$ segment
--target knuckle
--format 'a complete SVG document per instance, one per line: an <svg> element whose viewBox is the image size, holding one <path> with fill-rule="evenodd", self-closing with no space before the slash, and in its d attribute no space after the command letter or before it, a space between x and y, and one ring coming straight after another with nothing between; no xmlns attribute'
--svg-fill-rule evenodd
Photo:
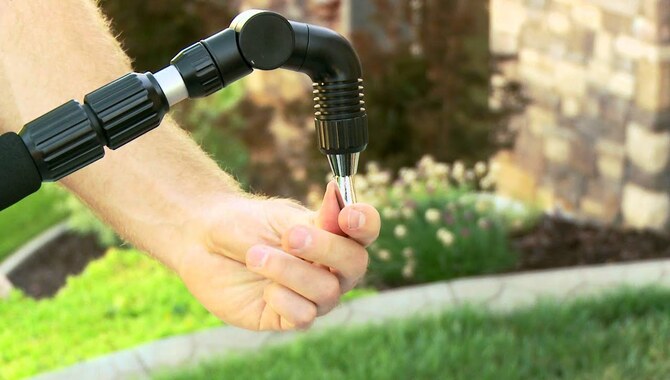
<svg viewBox="0 0 670 380"><path fill-rule="evenodd" d="M339 280L334 276L329 276L329 280L324 284L322 291L323 298L322 303L330 304L338 301L341 294L341 289Z"/></svg>
<svg viewBox="0 0 670 380"><path fill-rule="evenodd" d="M354 255L354 259L355 261L354 265L356 266L356 272L359 276L365 273L368 267L369 263L369 255L366 249L362 249Z"/></svg>
<svg viewBox="0 0 670 380"><path fill-rule="evenodd" d="M307 308L302 312L296 315L295 320L293 323L296 328L303 329L310 327L314 321L317 315L317 308L313 305L309 305L311 306Z"/></svg>

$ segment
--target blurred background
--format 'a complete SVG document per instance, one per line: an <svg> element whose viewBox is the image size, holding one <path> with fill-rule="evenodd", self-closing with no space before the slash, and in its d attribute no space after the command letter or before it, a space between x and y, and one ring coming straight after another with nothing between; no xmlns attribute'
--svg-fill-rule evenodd
<svg viewBox="0 0 670 380"><path fill-rule="evenodd" d="M100 0L100 4L138 72L159 70L183 47L226 28L237 13L248 8L272 9L291 19L327 26L351 39L363 63L366 106L370 123L370 145L363 155L357 186L360 200L376 205L383 217L382 236L370 249L370 270L363 284L345 298L370 297L389 289L468 277L665 258L670 256L670 0L166 0ZM0 373L0 378L21 378L161 338L220 325L188 293L172 274L121 240L73 197L54 184L0 214ZM501 316L478 310L458 310L429 321L412 321L343 336L362 347L359 352L399 372L384 372L340 363L334 348L316 339L294 349L314 358L302 373L323 374L323 362L335 363L350 378L429 378L665 378L670 372L670 292L663 290L664 273L654 288L617 290L603 298L544 304ZM327 162L315 147L310 79L287 71L258 72L205 99L180 104L171 115L226 170L252 192L293 198L317 207L330 171ZM235 363L209 364L173 378L208 378L207 373L236 373L244 359ZM291 378L292 358L287 356L286 372L267 356L268 370L247 374L265 378ZM408 357L396 363L373 355L386 350L386 355ZM428 352L437 362L411 361Z"/></svg>

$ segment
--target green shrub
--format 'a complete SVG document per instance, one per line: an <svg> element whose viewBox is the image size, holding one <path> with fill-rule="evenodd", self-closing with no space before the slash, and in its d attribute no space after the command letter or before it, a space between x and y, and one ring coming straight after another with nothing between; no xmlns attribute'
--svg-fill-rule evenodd
<svg viewBox="0 0 670 380"><path fill-rule="evenodd" d="M518 111L521 95L517 85L511 85L496 93L504 96L498 107L489 107L490 78L493 73L489 45L488 0L453 0L431 1L401 0L369 0L377 10L369 15L367 28L357 28L352 36L365 71L366 107L370 121L370 134L375 137L362 158L382 161L393 170L413 164L426 153L444 162L462 159L472 163L487 158L503 147L507 147L514 141L507 126L508 117Z"/></svg>
<svg viewBox="0 0 670 380"><path fill-rule="evenodd" d="M378 241L371 246L371 261L368 280L379 286L393 286L442 280L458 277L504 271L515 264L515 254L510 246L508 234L513 228L521 228L532 220L533 214L526 208L512 201L504 201L490 193L482 192L494 186L494 173L490 173L486 164L480 162L471 170L458 161L451 167L445 164L435 162L426 155L415 168L400 169L398 180L391 185L391 173L380 170L374 163L368 165L368 174L356 178L361 200L373 204L382 212L382 230Z"/></svg>
<svg viewBox="0 0 670 380"><path fill-rule="evenodd" d="M183 127L190 131L192 138L218 163L220 167L236 177L240 182L246 182L246 171L248 167L250 156L249 151L241 136L246 124L243 117L236 109L245 95L243 82L237 82L205 98L198 99L178 117Z"/></svg>

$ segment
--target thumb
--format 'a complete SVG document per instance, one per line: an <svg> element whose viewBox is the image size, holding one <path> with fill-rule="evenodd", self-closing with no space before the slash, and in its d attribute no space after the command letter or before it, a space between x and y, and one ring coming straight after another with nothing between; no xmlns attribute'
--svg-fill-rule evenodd
<svg viewBox="0 0 670 380"><path fill-rule="evenodd" d="M328 183L322 204L317 214L315 221L317 227L332 233L343 236L347 235L339 228L338 218L341 210L338 201L338 196L337 191L339 191L334 181Z"/></svg>

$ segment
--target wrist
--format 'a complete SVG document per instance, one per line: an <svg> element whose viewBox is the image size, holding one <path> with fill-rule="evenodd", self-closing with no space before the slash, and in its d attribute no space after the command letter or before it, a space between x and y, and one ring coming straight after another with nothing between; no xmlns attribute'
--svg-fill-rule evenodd
<svg viewBox="0 0 670 380"><path fill-rule="evenodd" d="M245 193L225 187L221 187L217 189L210 189L186 196L176 196L160 217L152 220L146 219L143 224L132 227L132 236L125 237L130 241L143 250L177 273L181 272L180 267L186 255L190 255L195 250L206 250L211 252L209 240L216 221L224 218L235 222L235 205L249 198Z"/></svg>

